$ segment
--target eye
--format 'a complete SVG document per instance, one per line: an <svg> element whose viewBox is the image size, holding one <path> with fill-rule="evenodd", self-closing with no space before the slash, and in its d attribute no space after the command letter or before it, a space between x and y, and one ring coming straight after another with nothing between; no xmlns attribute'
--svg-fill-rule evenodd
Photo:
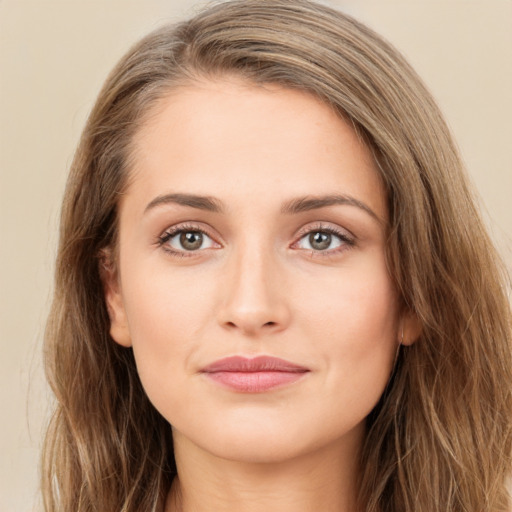
<svg viewBox="0 0 512 512"><path fill-rule="evenodd" d="M189 227L182 226L168 229L163 235L159 237L159 245L163 246L165 250L175 254L180 253L195 252L206 249L212 248L218 246L210 236L202 230L195 227Z"/></svg>
<svg viewBox="0 0 512 512"><path fill-rule="evenodd" d="M316 252L323 252L331 254L339 251L354 245L354 240L346 233L330 227L317 227L313 229L310 229L304 234L300 238L293 246L295 248L313 251Z"/></svg>

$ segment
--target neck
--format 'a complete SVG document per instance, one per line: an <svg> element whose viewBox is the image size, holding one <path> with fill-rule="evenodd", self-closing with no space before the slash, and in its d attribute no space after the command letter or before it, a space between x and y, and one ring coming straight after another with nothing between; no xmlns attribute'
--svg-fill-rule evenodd
<svg viewBox="0 0 512 512"><path fill-rule="evenodd" d="M358 452L354 447L357 443L330 445L285 461L250 463L223 459L206 452L175 432L175 455L179 475L174 481L168 497L165 512L230 512L234 510L238 512L302 512L314 510L325 512L357 512L356 497L358 466Z"/></svg>

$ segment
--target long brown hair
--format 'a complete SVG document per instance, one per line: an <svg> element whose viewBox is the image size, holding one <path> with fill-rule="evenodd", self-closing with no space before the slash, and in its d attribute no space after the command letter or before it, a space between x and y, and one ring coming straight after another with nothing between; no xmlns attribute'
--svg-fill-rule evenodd
<svg viewBox="0 0 512 512"><path fill-rule="evenodd" d="M116 247L117 201L126 186L132 138L158 99L173 88L201 79L230 73L254 83L275 83L309 92L330 105L349 122L371 150L386 187L390 217L388 248L389 265L405 307L418 316L423 331L415 344L402 348L389 387L368 419L368 430L361 457L360 508L369 512L463 512L508 511L510 505L505 483L512 469L512 371L510 307L507 300L505 272L483 226L452 138L433 99L415 73L394 48L362 24L332 9L304 0L239 0L217 4L185 23L164 27L147 36L127 53L107 80L86 125L72 167L63 204L54 300L47 328L45 351L48 378L58 403L47 434L43 458L43 492L47 512L160 512L175 471L170 427L149 402L140 384L131 349L122 348L111 340L100 272L102 249Z"/></svg>

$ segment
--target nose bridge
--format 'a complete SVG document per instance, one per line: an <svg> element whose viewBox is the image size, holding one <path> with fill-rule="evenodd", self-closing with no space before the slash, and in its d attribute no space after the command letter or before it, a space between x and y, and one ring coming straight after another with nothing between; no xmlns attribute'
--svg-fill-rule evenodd
<svg viewBox="0 0 512 512"><path fill-rule="evenodd" d="M220 319L222 324L231 328L237 328L248 334L255 334L261 329L267 330L271 329L276 330L284 327L288 319L288 310L279 280L279 263L276 255L268 239L253 234L244 238L234 250L230 258L223 306Z"/></svg>
<svg viewBox="0 0 512 512"><path fill-rule="evenodd" d="M276 264L273 260L269 253L269 249L264 246L264 242L259 243L256 241L247 241L239 250L236 256L234 290L240 305L245 304L247 308L251 303L255 307L261 308L271 300L272 291L270 287L274 284L271 279L275 269L271 268Z"/></svg>

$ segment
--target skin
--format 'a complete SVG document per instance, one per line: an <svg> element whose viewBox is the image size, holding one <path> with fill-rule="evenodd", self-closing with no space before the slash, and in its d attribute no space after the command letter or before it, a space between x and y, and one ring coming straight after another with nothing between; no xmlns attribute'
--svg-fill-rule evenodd
<svg viewBox="0 0 512 512"><path fill-rule="evenodd" d="M388 381L401 336L407 344L414 339L414 320L399 311L397 296L385 260L387 213L385 192L368 151L351 128L327 106L308 94L272 86L255 86L228 78L199 82L173 91L159 103L134 138L131 181L119 204L119 242L117 268L105 278L106 297L111 319L111 335L118 344L133 348L141 380L152 403L172 425L179 479L175 479L166 510L203 511L301 510L355 511L357 460L364 434L365 418L377 402ZM269 354L308 368L303 377L288 385L260 393L242 393L223 387L199 371L215 361L234 354L249 357ZM331 204L305 211L285 212L282 208L298 198L343 195L346 204ZM176 204L168 194L190 194L212 198L222 211L211 211L192 205ZM188 252L180 243L180 233L204 231L202 245ZM310 233L328 234L325 230L336 230L326 248L311 244ZM170 229L183 229L171 238Z"/></svg>

